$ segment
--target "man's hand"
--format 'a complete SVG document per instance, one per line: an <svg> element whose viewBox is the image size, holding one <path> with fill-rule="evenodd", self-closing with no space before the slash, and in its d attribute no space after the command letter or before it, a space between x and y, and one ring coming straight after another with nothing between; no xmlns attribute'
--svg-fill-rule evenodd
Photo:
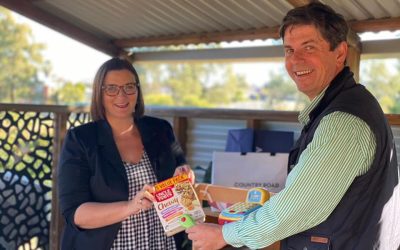
<svg viewBox="0 0 400 250"><path fill-rule="evenodd" d="M223 238L222 229L221 225L205 223L201 223L186 230L186 233L188 233L188 238L193 241L193 245L196 250L215 250L220 249L227 244Z"/></svg>

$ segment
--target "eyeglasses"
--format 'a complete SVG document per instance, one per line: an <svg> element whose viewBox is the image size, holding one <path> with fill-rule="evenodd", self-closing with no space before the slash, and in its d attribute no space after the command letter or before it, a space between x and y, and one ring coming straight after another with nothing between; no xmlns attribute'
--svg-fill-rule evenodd
<svg viewBox="0 0 400 250"><path fill-rule="evenodd" d="M137 83L129 83L122 86L120 86L112 84L103 85L102 88L103 91L104 89L105 94L109 96L117 96L119 93L121 88L123 91L126 95L132 95L136 94L137 90L137 89L139 86L139 84Z"/></svg>

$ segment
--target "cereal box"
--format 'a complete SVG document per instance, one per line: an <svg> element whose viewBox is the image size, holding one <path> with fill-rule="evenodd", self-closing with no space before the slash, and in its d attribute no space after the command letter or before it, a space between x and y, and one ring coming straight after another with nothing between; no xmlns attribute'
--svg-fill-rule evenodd
<svg viewBox="0 0 400 250"><path fill-rule="evenodd" d="M202 209L201 204L189 179L187 174L181 174L183 175L176 176L159 183L155 184L155 193L154 195L156 200L154 204L155 208L164 228L166 235L170 236L182 231L186 229L179 224L180 215L186 214L190 215L194 221L200 222L204 221L205 215Z"/></svg>

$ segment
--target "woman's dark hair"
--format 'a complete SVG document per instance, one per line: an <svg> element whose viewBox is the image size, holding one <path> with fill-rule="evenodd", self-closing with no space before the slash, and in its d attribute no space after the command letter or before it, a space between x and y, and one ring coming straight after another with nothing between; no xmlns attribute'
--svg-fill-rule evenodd
<svg viewBox="0 0 400 250"><path fill-rule="evenodd" d="M133 114L136 119L144 115L144 103L143 96L141 91L139 77L135 69L132 64L128 61L124 59L116 58L112 58L101 65L96 74L94 78L93 84L93 88L90 111L93 121L101 120L105 120L105 111L102 99L103 95L102 87L104 83L104 79L109 71L118 70L128 70L134 75L137 86L137 102L135 108L134 114Z"/></svg>
<svg viewBox="0 0 400 250"><path fill-rule="evenodd" d="M314 25L319 31L322 35L325 40L330 44L330 50L334 50L340 43L347 40L348 26L343 16L337 13L330 7L321 3L317 2L313 2L313 3L290 10L284 18L280 27L279 33L283 41L284 39L285 32L288 27L295 25Z"/></svg>

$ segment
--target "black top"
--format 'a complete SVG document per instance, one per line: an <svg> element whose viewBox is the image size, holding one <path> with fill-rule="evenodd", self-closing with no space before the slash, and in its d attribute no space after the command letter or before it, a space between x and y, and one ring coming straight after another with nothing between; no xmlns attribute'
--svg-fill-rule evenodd
<svg viewBox="0 0 400 250"><path fill-rule="evenodd" d="M128 181L125 169L112 135L111 127L105 120L96 121L69 130L65 139L57 171L58 185L58 195L61 212L65 219L65 226L62 241L62 249L109 249L122 223L118 223L100 228L92 229L80 229L74 223L74 213L79 206L86 202L112 202L128 200ZM158 181L162 181L172 176L176 167L186 163L182 150L175 138L170 124L166 120L145 116L135 121L140 133L145 150L149 156L150 162ZM182 235L176 235L176 241L178 250L182 240Z"/></svg>

